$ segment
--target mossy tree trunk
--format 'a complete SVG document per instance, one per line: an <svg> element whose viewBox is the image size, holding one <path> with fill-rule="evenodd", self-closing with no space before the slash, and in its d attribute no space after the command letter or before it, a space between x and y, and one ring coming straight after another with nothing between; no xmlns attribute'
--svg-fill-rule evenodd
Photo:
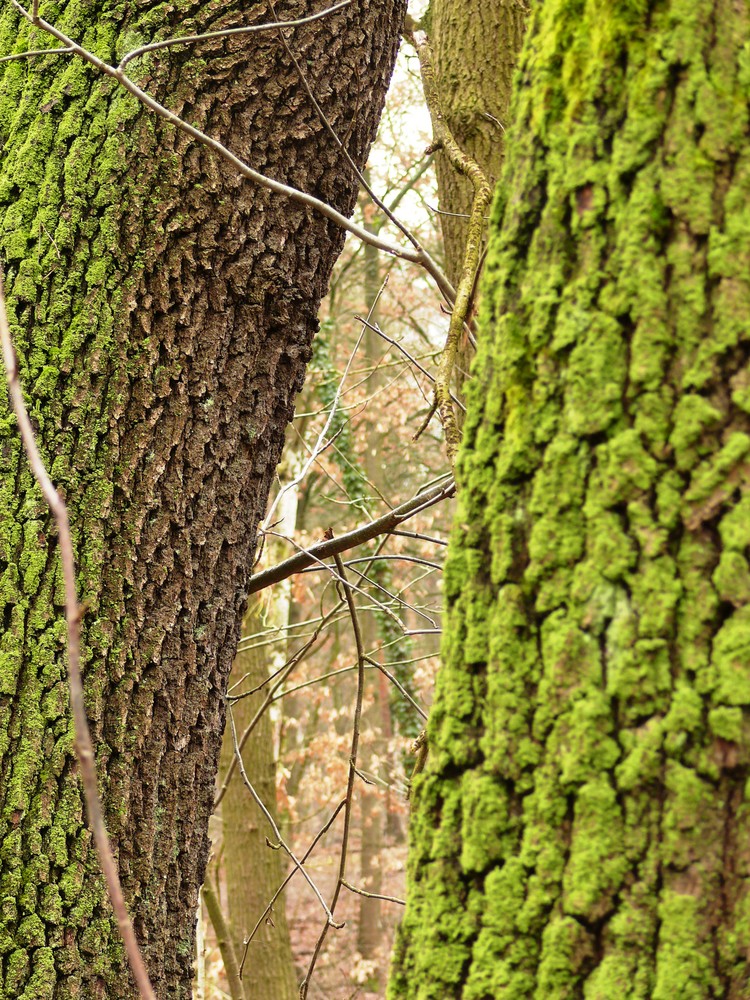
<svg viewBox="0 0 750 1000"><path fill-rule="evenodd" d="M84 603L85 685L109 827L140 942L159 997L189 997L197 894L207 858L207 830L223 724L223 696L239 629L255 534L316 327L316 310L344 236L323 218L254 187L182 135L144 113L134 99L76 59L52 56L4 64L0 71L0 254L8 281L12 328L42 452L70 507ZM0 418L0 996L25 997L133 997L84 817L68 718L61 584L54 529L27 467L4 400ZM350 211L357 185L309 104L275 32L161 50L128 67L153 94L271 174ZM291 38L318 98L360 164L374 134L403 16L403 0L363 0L330 18L296 30ZM64 1L40 12L108 61L153 38L261 21L269 15L266 3L80 4ZM0 19L0 55L50 43L5 4ZM283 6L286 18L311 12L302 0Z"/></svg>
<svg viewBox="0 0 750 1000"><path fill-rule="evenodd" d="M750 128L750 10L723 0L587 3L582 0L545 0L535 7L521 65L507 165L493 212L476 383L472 385L460 471L460 503L445 578L448 609L443 668L429 728L430 752L426 773L415 782L408 907L395 953L390 1000L555 1000L559 998L742 998L750 995L750 785Z"/></svg>

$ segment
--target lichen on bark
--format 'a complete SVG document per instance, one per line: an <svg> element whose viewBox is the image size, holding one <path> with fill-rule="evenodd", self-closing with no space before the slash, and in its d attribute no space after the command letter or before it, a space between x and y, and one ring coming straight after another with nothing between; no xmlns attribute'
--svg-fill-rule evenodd
<svg viewBox="0 0 750 1000"><path fill-rule="evenodd" d="M207 834L223 721L223 695L239 629L256 533L317 324L316 311L344 236L327 219L252 186L186 137L150 116L115 84L71 56L44 56L0 66L0 252L8 284L11 326L42 455L70 508L84 617L84 682L107 818L133 920L158 996L189 997L197 894L207 857ZM0 997L133 996L84 817L68 721L62 589L53 526L24 460L5 400L0 404ZM276 32L167 49L130 64L129 70L151 93L269 173L350 212L357 183L308 102ZM295 32L292 42L328 115L361 165L373 136L395 53L404 3L367 1ZM136 45L158 38L267 20L266 4L71 2L41 4L41 14L110 63ZM7 4L0 14L0 55L51 44ZM295 2L284 11L289 18L311 10Z"/></svg>
<svg viewBox="0 0 750 1000"><path fill-rule="evenodd" d="M460 500L444 582L448 609L443 665L429 728L430 756L425 773L414 783L407 910L395 951L390 1000L527 1000L747 996L750 901L748 777L750 770L750 621L747 531L742 527L750 496L748 374L750 315L750 16L745 7L720 0L593 3L582 0L546 0L535 8L521 61L505 172L497 193L483 294L482 329L459 470Z"/></svg>

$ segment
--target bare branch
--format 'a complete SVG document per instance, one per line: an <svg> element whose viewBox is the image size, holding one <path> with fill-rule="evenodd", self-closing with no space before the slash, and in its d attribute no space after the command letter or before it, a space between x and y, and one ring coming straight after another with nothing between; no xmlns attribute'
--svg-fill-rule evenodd
<svg viewBox="0 0 750 1000"><path fill-rule="evenodd" d="M239 975L242 979L242 974L249 947L255 935L281 893L293 877L297 869L293 867L267 905L250 934L245 941L243 956L239 969ZM317 834L301 859L304 864L317 844L333 824L339 813L347 803L345 798L338 805L328 820Z"/></svg>
<svg viewBox="0 0 750 1000"><path fill-rule="evenodd" d="M279 829L273 817L249 780L246 773L239 748L231 706L227 707L235 757L244 783L256 804L263 814L270 825L277 843L289 857L308 883L321 904L327 917L326 928L329 924L340 929L345 923L337 923L334 918L332 910L328 906L313 880L282 837Z"/></svg>
<svg viewBox="0 0 750 1000"><path fill-rule="evenodd" d="M267 693L264 702L258 709L243 733L238 745L240 754L253 730L258 723L262 715L274 701L274 697L277 690L316 642L320 633L328 621L334 616L344 602L340 601L333 610L324 617L312 637L273 675L265 682L263 686L277 677L276 682ZM228 769L221 788L214 801L214 812L218 807L226 792L235 770L237 759L235 754ZM230 701L235 701L240 697L248 696L256 692L257 688L240 696L231 697Z"/></svg>
<svg viewBox="0 0 750 1000"><path fill-rule="evenodd" d="M364 326L350 355L331 404L330 411L323 428L308 460L295 478L284 486L276 496L264 520L262 530L266 530L265 526L269 524L279 502L286 492L297 487L307 474L311 466L323 449L323 442L334 417L340 396L351 366L365 334ZM371 319L388 281L388 276L386 276L369 311L368 321Z"/></svg>
<svg viewBox="0 0 750 1000"><path fill-rule="evenodd" d="M359 888L355 887L345 880L342 880L342 885L353 893L369 898L378 899L395 903L404 906L406 905L406 901L400 898L392 896L375 893L371 893Z"/></svg>
<svg viewBox="0 0 750 1000"><path fill-rule="evenodd" d="M349 583L343 563L339 555L335 553L334 558L338 575L342 584L352 623L357 652L358 679L356 700L354 713L348 779L344 810L344 821L338 878L331 902L331 914L335 911L345 877L353 799L354 782L357 774L357 763L364 692L366 661L362 633L354 602L353 592ZM306 1000L312 975L330 925L334 922L330 919L323 928L317 942L306 974L299 991L300 1000Z"/></svg>
<svg viewBox="0 0 750 1000"><path fill-rule="evenodd" d="M163 49L177 45L184 45L197 43L206 40L255 33L279 28L300 26L327 16L349 5L352 0L343 0L333 6L317 13L299 19L287 21L276 21L255 25L219 30L196 35L177 37L148 44L135 49L127 53L119 63L118 69L123 70L130 61L146 53Z"/></svg>
<svg viewBox="0 0 750 1000"><path fill-rule="evenodd" d="M422 511L452 496L455 490L455 484L452 479L418 495L379 518L338 537L324 540L270 568L256 575L249 581L248 593L256 593L277 582L297 573L319 561L345 551L381 535L389 533L400 524Z"/></svg>
<svg viewBox="0 0 750 1000"><path fill-rule="evenodd" d="M455 290L441 269L422 247L409 249L380 238L346 217L331 206L314 196L268 177L248 165L220 142L185 121L165 107L144 91L118 67L110 65L82 46L75 42L63 32L42 18L35 19L17 0L11 0L12 4L27 20L46 31L103 74L117 81L146 107L161 118L214 152L235 167L242 176L271 191L314 209L362 241L371 245L384 252L420 265L432 276L441 292L450 304L455 300Z"/></svg>
<svg viewBox="0 0 750 1000"><path fill-rule="evenodd" d="M77 598L74 555L67 508L49 477L37 446L33 429L26 409L7 317L3 280L0 272L0 339L11 401L18 424L21 440L31 468L57 525L65 595L65 614L67 625L68 673L71 706L75 735L75 751L78 759L90 826L93 833L97 852L120 933L124 943L130 966L142 1000L157 1000L138 946L123 895L117 868L110 845L98 792L94 752L85 711L80 665L80 626L83 612Z"/></svg>
<svg viewBox="0 0 750 1000"><path fill-rule="evenodd" d="M31 58L44 55L56 55L69 54L73 53L72 47L61 47L59 48L51 48L30 50L19 53L8 55L0 58L0 63L3 63L17 60Z"/></svg>
<svg viewBox="0 0 750 1000"><path fill-rule="evenodd" d="M482 264L482 243L486 212L492 199L492 187L477 162L460 148L449 128L441 109L430 46L424 30L414 30L410 37L419 57L424 92L432 122L434 135L454 168L473 184L474 195L459 283L453 305L445 347L442 353L435 384L435 400L443 426L447 453L450 463L454 464L460 441L460 433L451 397L450 388L462 335L468 323L477 280Z"/></svg>

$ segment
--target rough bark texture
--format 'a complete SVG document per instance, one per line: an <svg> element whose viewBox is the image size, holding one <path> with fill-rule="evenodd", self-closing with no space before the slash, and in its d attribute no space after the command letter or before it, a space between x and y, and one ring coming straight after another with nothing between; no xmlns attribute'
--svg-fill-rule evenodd
<svg viewBox="0 0 750 1000"><path fill-rule="evenodd" d="M397 948L389 998L487 1000L748 998L750 931L750 565L750 129L750 26L747 6L723 0L662 0L650 3L547 0L536 8L522 62L507 171L494 209L479 359L460 466L460 506L445 575L448 615L445 660L429 730L430 754L426 773L415 783L408 908Z"/></svg>
<svg viewBox="0 0 750 1000"><path fill-rule="evenodd" d="M431 0L427 24L433 50L441 105L447 125L463 151L473 157L493 184L500 175L503 162L512 80L527 18L528 4L525 0ZM456 214L440 216L444 241L447 273L455 285L459 280L463 262L468 220L474 194L472 184L456 171L444 154L439 154L436 163L441 211Z"/></svg>
<svg viewBox="0 0 750 1000"><path fill-rule="evenodd" d="M255 532L316 328L315 314L343 235L320 217L252 187L178 133L143 113L133 99L77 60L48 57L3 65L0 86L0 250L11 294L12 326L43 454L70 505L85 603L85 683L109 825L145 957L160 997L189 997L196 902L207 853L206 832L223 723L222 697L238 633ZM53 532L4 405L0 415L0 843L0 995L7 997L133 997L90 840L84 826L67 709L61 584ZM274 175L349 211L357 186L309 104L275 33L164 50L129 67L158 98ZM319 99L360 163L372 138L396 49L403 0L363 0L326 21L296 30L292 39ZM153 38L267 19L262 3L61 3L41 11L108 61ZM50 44L5 4L0 21L1 54ZM292 1L278 9L286 17L310 12L310 5Z"/></svg>
<svg viewBox="0 0 750 1000"><path fill-rule="evenodd" d="M244 942L284 878L289 864L287 855L268 846L268 841L274 842L273 831L244 784L237 768L221 804L223 859L229 918L238 962L242 961ZM246 1000L295 1000L298 992L283 894L274 906L270 919L263 923L249 946L242 979ZM246 773L264 804L275 816L276 792L274 741L270 714L266 710L248 740L242 755ZM241 652L235 657L232 678L239 686L231 691L235 695L252 690L268 680L266 649L256 648ZM238 740L265 699L265 688L235 703L232 709ZM245 634L254 634L264 627L257 599L245 618ZM234 757L231 727L227 725L223 741L221 772L226 773Z"/></svg>

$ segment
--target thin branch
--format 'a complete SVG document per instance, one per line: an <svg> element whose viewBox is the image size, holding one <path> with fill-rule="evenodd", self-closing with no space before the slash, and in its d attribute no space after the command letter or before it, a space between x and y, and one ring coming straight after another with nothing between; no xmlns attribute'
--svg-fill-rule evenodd
<svg viewBox="0 0 750 1000"><path fill-rule="evenodd" d="M396 529L389 533L393 536L400 537L406 537L427 542L433 544L445 547L449 544L447 540L442 539L422 533L414 531Z"/></svg>
<svg viewBox="0 0 750 1000"><path fill-rule="evenodd" d="M492 199L492 187L478 163L461 149L451 132L442 112L430 46L425 31L413 30L409 35L418 54L425 97L432 122L434 137L444 151L454 169L466 177L475 189L459 281L451 314L446 344L442 353L435 384L435 400L443 426L447 453L450 463L454 464L460 441L460 433L452 400L450 388L464 327L468 326L469 314L482 261L482 244L486 213Z"/></svg>
<svg viewBox="0 0 750 1000"><path fill-rule="evenodd" d="M401 693L423 719L427 720L427 714L418 704L396 677L388 671L385 667L370 657L366 656L366 663L370 668L379 670ZM326 680L358 669L358 664L349 666L332 671L301 683L292 688L280 692L273 697L272 701L275 702L288 695ZM430 657L421 657L425 659Z"/></svg>
<svg viewBox="0 0 750 1000"><path fill-rule="evenodd" d="M249 946L262 923L270 912L276 900L295 874L297 868L292 868L274 894L249 935L244 942L245 946L242 960L239 967L239 975L241 979ZM317 834L301 859L303 864L306 861L319 841L328 831L343 808L347 804L344 798L338 805L328 820Z"/></svg>
<svg viewBox="0 0 750 1000"><path fill-rule="evenodd" d="M319 626L311 638L280 668L268 680L272 680L274 676L279 678L267 693L263 704L259 707L250 723L246 728L238 745L240 755L247 740L260 719L263 713L270 705L277 690L316 642L319 635L327 623L338 611L344 602L340 600L333 610L322 618ZM218 808L227 790L233 775L238 758L234 755L221 787L214 801L214 811ZM265 682L257 688L243 694L229 699L231 703L241 697L249 696L268 682Z"/></svg>
<svg viewBox="0 0 750 1000"><path fill-rule="evenodd" d="M352 811L354 783L357 772L357 762L365 682L365 669L366 661L362 633L354 601L353 592L347 577L345 568L339 555L335 553L334 558L338 575L341 581L350 615L356 644L358 673L357 690L353 723L347 787L344 810L344 823L338 877L331 903L330 910L334 914L346 873L346 866ZM318 939L304 979L300 987L299 996L300 1000L306 1000L312 975L330 925L334 922L330 919L324 926Z"/></svg>
<svg viewBox="0 0 750 1000"><path fill-rule="evenodd" d="M299 572L315 563L352 548L381 535L389 533L400 524L424 510L452 496L455 490L455 483L451 480L417 495L381 517L340 536L324 540L270 568L257 574L248 583L248 594L256 593Z"/></svg>
<svg viewBox="0 0 750 1000"><path fill-rule="evenodd" d="M129 52L123 57L119 64L118 69L123 70L128 63L135 58L146 53L178 45L194 44L206 40L255 33L285 27L293 27L300 26L327 16L349 5L352 0L343 0L335 5L322 11L299 19L287 21L275 21L256 25L218 30L196 35L185 36L168 39L144 45Z"/></svg>
<svg viewBox="0 0 750 1000"><path fill-rule="evenodd" d="M227 709L231 732L234 754L244 783L256 804L263 814L270 825L277 843L284 851L292 861L308 883L321 904L327 917L326 927L330 925L340 929L345 924L335 922L332 910L327 905L320 891L314 882L283 838L273 817L249 780L245 770L238 744L236 729L230 705Z"/></svg>
<svg viewBox="0 0 750 1000"><path fill-rule="evenodd" d="M268 177L251 167L228 149L225 145L177 116L144 91L118 67L112 66L70 38L63 32L42 18L35 19L17 0L10 0L14 7L29 21L47 32L103 74L115 80L152 112L206 147L234 166L242 176L265 188L315 210L361 240L384 252L419 265L432 276L445 299L451 304L455 298L455 289L437 264L422 247L406 248L380 238L346 217L331 206L310 194Z"/></svg>
<svg viewBox="0 0 750 1000"><path fill-rule="evenodd" d="M449 305L454 302L456 293L446 276L440 270L427 252L422 248L415 235L397 218L392 210L376 195L364 173L360 170L336 132L314 94L300 64L290 47L283 31L279 28L279 34L285 49L294 65L301 83L323 126L332 138L362 187L374 203L412 244L416 253L426 258L431 267L435 267L440 272L443 283L438 286ZM269 0L269 7L273 16L278 20L273 0ZM428 273L432 273L430 267L426 267Z"/></svg>
<svg viewBox="0 0 750 1000"><path fill-rule="evenodd" d="M351 588L361 594L376 607L394 621L405 635L408 631L407 626L389 606L376 598L358 585L350 584ZM343 582L334 567L313 556L313 560L329 573L332 578L339 583ZM289 542L302 553L308 553L312 551L306 548L289 536L274 532L267 533L272 534ZM405 607L410 608L407 603L394 596L395 600ZM434 622L427 618L434 627ZM367 579L367 583L373 582ZM378 585L382 591L382 586Z"/></svg>
<svg viewBox="0 0 750 1000"><path fill-rule="evenodd" d="M404 698L408 700L417 713L426 721L428 717L427 714L419 705L408 691L392 673L382 664L375 660L368 657L367 662L376 667L398 689Z"/></svg>
<svg viewBox="0 0 750 1000"><path fill-rule="evenodd" d="M375 893L371 893L359 888L355 887L345 880L342 880L342 885L353 893L372 899L378 899L395 903L404 906L406 905L406 901L400 898L392 896Z"/></svg>
<svg viewBox="0 0 750 1000"><path fill-rule="evenodd" d="M2 273L0 271L0 337L9 393L19 429L20 436L33 474L40 487L57 525L65 595L65 614L67 625L68 671L71 709L75 734L74 746L79 763L89 821L113 909L135 981L142 1000L157 1000L138 946L124 899L115 860L111 849L98 790L94 751L85 711L80 665L81 621L83 612L77 598L74 554L67 507L50 479L39 451L23 397L16 354L13 346L8 322Z"/></svg>
<svg viewBox="0 0 750 1000"><path fill-rule="evenodd" d="M359 558L348 560L343 564L348 567L366 562L379 561L387 561L410 562L429 567L441 571L443 568L441 564L435 563L423 558L404 554L383 554L385 555L359 557ZM395 600L399 599L380 584L373 581L368 578L368 582L382 590ZM306 573L313 572L328 568L316 565L308 568L302 572Z"/></svg>
<svg viewBox="0 0 750 1000"><path fill-rule="evenodd" d="M323 450L322 444L333 420L342 391L351 366L364 336L365 332L364 326L349 357L345 369L337 386L327 419L309 458L296 477L281 489L274 500L263 522L264 526L268 525L273 514L279 502L286 492L297 487L304 479L312 465ZM370 309L368 320L370 319L387 284L388 277L386 276Z"/></svg>
<svg viewBox="0 0 750 1000"><path fill-rule="evenodd" d="M0 63L3 63L17 60L31 58L38 56L49 55L56 55L71 54L74 50L70 47L62 47L58 48L51 48L30 50L19 53L8 55L0 58Z"/></svg>

